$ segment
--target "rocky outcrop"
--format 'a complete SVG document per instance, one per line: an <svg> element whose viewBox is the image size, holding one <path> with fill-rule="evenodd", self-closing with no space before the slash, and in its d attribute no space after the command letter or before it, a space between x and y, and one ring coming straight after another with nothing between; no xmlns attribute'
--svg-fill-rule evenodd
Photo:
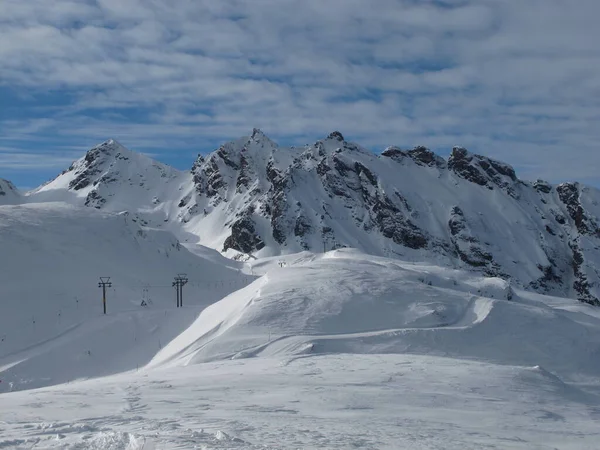
<svg viewBox="0 0 600 450"><path fill-rule="evenodd" d="M427 148L423 146L419 146L407 152L408 156L419 165L430 166L444 167L446 163L444 159L437 155Z"/></svg>
<svg viewBox="0 0 600 450"><path fill-rule="evenodd" d="M412 249L423 249L427 247L428 243L428 239L424 232L411 222L400 215L391 208L387 202L378 202L374 209L376 215L374 220L377 224L380 231L385 238L392 239L394 243Z"/></svg>
<svg viewBox="0 0 600 450"><path fill-rule="evenodd" d="M230 249L238 250L238 251L249 254L262 249L265 245L263 241L256 232L254 223L251 218L251 214L247 214L232 223L231 228L231 235L227 237L224 243L223 251Z"/></svg>
<svg viewBox="0 0 600 450"><path fill-rule="evenodd" d="M382 152L382 156L392 159L397 162L401 162L407 159L411 160L418 165L423 166L443 168L446 167L446 161L441 157L437 155L429 149L423 146L418 146L413 149L406 151L402 150L398 147L388 147Z"/></svg>
<svg viewBox="0 0 600 450"><path fill-rule="evenodd" d="M538 180L534 182L533 186L536 191L541 194L549 194L552 190L552 186L547 182L542 180Z"/></svg>
<svg viewBox="0 0 600 450"><path fill-rule="evenodd" d="M478 268L484 268L486 273L495 276L498 274L498 267L494 260L493 255L484 249L479 241L471 231L466 219L463 210L458 206L454 206L451 210L448 222L452 242L460 259L470 266Z"/></svg>
<svg viewBox="0 0 600 450"><path fill-rule="evenodd" d="M77 191L85 188L96 182L96 185L99 181L98 176L102 174L113 159L120 159L127 161L127 157L121 154L121 146L115 141L109 140L93 148L86 153L82 163L73 165L67 171L75 171L75 177L69 184L69 188ZM110 182L109 178L105 178L104 183Z"/></svg>
<svg viewBox="0 0 600 450"><path fill-rule="evenodd" d="M600 229L595 221L589 218L579 200L580 192L578 183L564 183L557 186L556 190L560 199L565 206L579 233L586 235L593 235L600 236Z"/></svg>
<svg viewBox="0 0 600 450"><path fill-rule="evenodd" d="M333 131L335 132L330 133L327 138L328 139L337 140L335 141L343 142L344 140L344 138L342 134L338 131Z"/></svg>
<svg viewBox="0 0 600 450"><path fill-rule="evenodd" d="M574 239L568 243L570 248L571 248L573 257L572 260L572 265L574 277L573 278L573 289L577 294L577 298L582 301L593 305L600 306L600 299L592 292L594 285L589 280L585 268L585 261L584 252L583 252L578 239Z"/></svg>
<svg viewBox="0 0 600 450"><path fill-rule="evenodd" d="M462 147L454 147L448 162L448 168L461 177L473 183L486 187L492 191L495 186L500 188L512 196L516 196L515 186L518 181L514 170L511 166L489 158L479 155L472 154Z"/></svg>
<svg viewBox="0 0 600 450"><path fill-rule="evenodd" d="M104 204L106 203L106 199L101 196L97 191L93 190L87 195L85 202L85 206L92 207L93 207L97 209L101 209Z"/></svg>

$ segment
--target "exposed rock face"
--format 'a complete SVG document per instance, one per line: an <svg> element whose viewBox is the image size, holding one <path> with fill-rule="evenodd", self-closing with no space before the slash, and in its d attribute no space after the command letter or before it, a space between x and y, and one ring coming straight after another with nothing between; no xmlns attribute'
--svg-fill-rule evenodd
<svg viewBox="0 0 600 450"><path fill-rule="evenodd" d="M446 164L445 160L437 155L427 148L422 146L419 146L407 152L409 157L413 159L416 163L422 165L431 166L444 167Z"/></svg>
<svg viewBox="0 0 600 450"><path fill-rule="evenodd" d="M461 260L471 266L475 267L484 268L486 273L492 276L498 275L498 268L494 263L493 255L483 248L477 237L475 237L470 229L462 209L458 206L454 206L451 210L448 225L452 237L452 241Z"/></svg>
<svg viewBox="0 0 600 450"><path fill-rule="evenodd" d="M598 276L598 271L595 267L590 268L586 263L585 251L583 250L582 240L592 238L600 238L600 229L596 221L588 215L580 200L581 193L579 183L563 183L556 187L557 194L560 200L564 205L572 222L572 224L578 232L579 236L572 236L568 243L569 247L572 252L573 288L577 294L579 299L588 303L600 305L600 300L597 294L598 282L591 281L588 276L589 274ZM557 214L557 222L564 227L569 227L566 217Z"/></svg>
<svg viewBox="0 0 600 450"><path fill-rule="evenodd" d="M69 189L77 191L86 188L95 182L97 184L101 182L105 184L118 180L116 178L106 177L97 177L105 171L107 165L114 159L127 161L130 159L121 153L121 145L111 140L103 143L87 152L82 162L72 165L67 172L74 172L75 176L69 183Z"/></svg>
<svg viewBox="0 0 600 450"><path fill-rule="evenodd" d="M508 165L480 155L476 155L472 154L462 147L454 147L448 162L448 168L453 171L459 176L478 185L484 186L491 190L496 186L502 189L512 196L516 196L515 187L517 179L514 169Z"/></svg>
<svg viewBox="0 0 600 450"><path fill-rule="evenodd" d="M586 235L595 235L600 236L600 230L597 224L586 215L586 213L579 200L580 195L579 186L577 183L562 183L556 189L560 199L564 204L579 233Z"/></svg>
<svg viewBox="0 0 600 450"><path fill-rule="evenodd" d="M333 131L328 137L328 139L331 139L336 140L342 142L344 141L344 138L342 134L338 131Z"/></svg>
<svg viewBox="0 0 600 450"><path fill-rule="evenodd" d="M536 180L538 181L534 182L533 186L535 190L542 194L548 194L552 191L552 187L548 182L541 180Z"/></svg>
<svg viewBox="0 0 600 450"><path fill-rule="evenodd" d="M572 183L555 186L541 180L531 183L520 181L511 166L484 156L473 154L461 147L454 147L447 161L422 145L409 150L389 146L380 156L348 141L337 131L311 145L301 147L281 148L256 128L250 135L224 144L208 156L199 155L190 172L180 173L127 150L112 140L96 147L43 190L52 191L62 186L79 197L81 204L100 209L134 211L140 223L153 227L166 227L186 238L194 234L202 244L212 246L234 257L236 252L264 256L308 250L316 252L344 247L355 247L370 253L460 267L511 280L514 285L560 295L569 295L596 305L600 296L600 192Z"/></svg>
<svg viewBox="0 0 600 450"><path fill-rule="evenodd" d="M398 162L402 162L403 158L407 157L408 156L408 152L404 151L398 147L393 146L387 148L382 152L382 156L390 158Z"/></svg>
<svg viewBox="0 0 600 450"><path fill-rule="evenodd" d="M257 129L251 136L225 145L205 159L198 159L193 169L196 192L195 200L186 201L184 208L194 205L198 212L216 207L246 212L230 224L231 235L226 239L224 248L249 253L267 249L271 252L329 249L355 245L368 251L389 255L415 252L458 261L463 265L491 276L500 276L544 292L571 292L583 301L595 302L599 287L587 277L589 273L576 250L577 244L568 240L571 219L578 233L589 235L597 232L593 220L582 211L577 192L571 184L556 188L561 204L553 198L554 187L540 180L532 184L520 182L511 166L483 156L472 154L462 147L454 147L448 162L425 147L419 146L411 150L389 147L378 157L355 144L346 142L340 132L333 132L325 139L303 148L281 149ZM485 215L473 205L458 203L475 195L484 204L488 203L489 191L498 191L514 215L521 215L524 208L532 212L520 219L531 235L528 253L539 255L536 260L527 263L527 270L518 270L526 256L514 255L509 251L521 252L518 244L508 251L502 239L518 240L522 231L510 231L514 221L502 219L506 229L497 229L497 221L508 211L486 209ZM440 212L448 207L446 201L438 200L435 196L451 197L456 201L445 216ZM387 159L395 163L392 176L381 166ZM444 178L451 184L443 188L439 180ZM378 244L360 245L366 240L359 236L368 236L367 241ZM458 184L461 192L451 194Z"/></svg>
<svg viewBox="0 0 600 450"><path fill-rule="evenodd" d="M446 161L441 157L437 155L427 148L423 146L418 146L411 150L405 151L397 147L388 147L382 152L382 156L390 158L398 162L401 162L405 159L409 159L413 161L417 164L423 166L437 167L442 168L446 166Z"/></svg>
<svg viewBox="0 0 600 450"><path fill-rule="evenodd" d="M106 203L106 199L101 196L100 195L97 191L93 190L87 195L85 203L85 206L90 206L99 209Z"/></svg>
<svg viewBox="0 0 600 450"><path fill-rule="evenodd" d="M234 222L231 226L231 234L225 241L223 251L225 251L231 248L246 253L252 253L265 247L265 244L256 233L254 224L250 217L246 216Z"/></svg>

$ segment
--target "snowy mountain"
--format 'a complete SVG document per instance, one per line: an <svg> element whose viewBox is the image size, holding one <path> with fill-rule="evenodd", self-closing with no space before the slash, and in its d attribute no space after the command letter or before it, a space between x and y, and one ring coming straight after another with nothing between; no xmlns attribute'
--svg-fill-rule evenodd
<svg viewBox="0 0 600 450"><path fill-rule="evenodd" d="M251 135L225 144L208 156L199 156L188 173L177 171L126 149L114 141L109 141L91 150L57 178L28 196L28 201L67 201L109 211L128 211L144 225L169 229L183 241L194 242L216 249L233 258L246 254L259 257L352 247L374 255L431 262L451 267L465 268L511 280L517 285L543 292L576 298L589 303L600 304L600 191L575 183L566 183L555 186L540 180L532 183L519 180L509 165L455 147L447 160L420 146L408 151L391 146L379 155L345 140L339 131L305 147L282 148L256 128Z"/></svg>
<svg viewBox="0 0 600 450"><path fill-rule="evenodd" d="M22 201L22 197L20 193L14 185L10 181L0 178L0 205L8 205L20 203Z"/></svg>
<svg viewBox="0 0 600 450"><path fill-rule="evenodd" d="M149 218L155 218L155 222L162 223L176 198L180 197L179 191L185 186L189 186L191 181L190 175L153 160L145 155L130 151L114 140L109 140L89 150L84 157L74 162L71 166L55 179L30 193L28 199L35 202L54 201L63 201L79 206L84 206L116 212L128 210L135 217L138 212Z"/></svg>
<svg viewBox="0 0 600 450"><path fill-rule="evenodd" d="M252 135L226 145L195 163L191 172L178 172L110 141L91 150L56 179L32 192L21 196L6 182L2 189L11 200L0 206L0 448L96 449L203 448L413 448L506 448L595 448L600 397L600 308L564 296L569 295L594 304L598 295L598 191L579 185L520 182L511 167L456 147L448 161L423 148L406 151L391 147L379 156L346 141L338 133L304 148L280 148L257 130ZM174 275L187 273L183 308L175 308ZM103 315L100 277L108 277L107 314ZM531 290L555 292L563 296L546 296Z"/></svg>

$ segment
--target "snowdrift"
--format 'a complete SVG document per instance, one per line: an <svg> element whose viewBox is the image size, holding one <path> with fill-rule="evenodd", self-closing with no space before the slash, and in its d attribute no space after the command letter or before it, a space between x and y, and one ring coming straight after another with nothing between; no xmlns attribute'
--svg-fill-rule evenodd
<svg viewBox="0 0 600 450"><path fill-rule="evenodd" d="M184 365L221 359L260 356L286 356L329 353L414 353L480 360L503 364L533 366L538 365L564 373L578 372L598 373L600 366L600 322L593 308L564 300L571 308L567 311L542 302L512 288L507 282L496 278L479 278L464 272L433 266L418 265L364 255L353 251L334 251L321 258L303 259L296 265L274 268L249 286L208 307L188 329L157 354L148 367Z"/></svg>

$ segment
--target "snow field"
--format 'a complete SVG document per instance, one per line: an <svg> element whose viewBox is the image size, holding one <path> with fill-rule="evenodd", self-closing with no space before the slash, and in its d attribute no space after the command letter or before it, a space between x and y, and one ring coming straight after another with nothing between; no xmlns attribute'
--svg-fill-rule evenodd
<svg viewBox="0 0 600 450"><path fill-rule="evenodd" d="M296 354L366 353L406 353L436 355L487 361L502 364L533 366L541 365L567 376L580 373L595 375L600 371L600 322L597 316L588 314L593 308L573 302L571 311L554 308L546 303L533 301L522 291L510 289L512 301L505 298L509 291L509 283L498 279L475 279L462 272L433 266L413 265L365 255L352 250L329 252L323 257L298 257L299 264L273 267L263 277L247 287L206 308L192 325L156 355L148 367L183 365L223 359L262 356L279 357Z"/></svg>
<svg viewBox="0 0 600 450"><path fill-rule="evenodd" d="M465 449L560 450L597 449L600 384L569 384L539 368L501 365L439 357L412 355L368 355L330 354L283 358L259 358L223 361L120 375L24 392L0 395L0 448L87 449L131 450L136 448L173 449L243 449L250 450L345 449L354 448L390 450L405 449L461 450Z"/></svg>
<svg viewBox="0 0 600 450"><path fill-rule="evenodd" d="M50 203L0 207L0 338L0 449L300 449L397 448L434 449L596 449L600 408L600 310L576 301L525 292L505 281L424 262L418 263L367 255L351 248L319 254L307 252L238 262L229 260L193 240L182 245L169 234L141 226L125 214L113 214ZM98 276L110 276L114 286L109 292L109 315L102 316ZM173 275L187 273L183 308L174 308ZM141 298L149 299L148 307L140 307Z"/></svg>
<svg viewBox="0 0 600 450"><path fill-rule="evenodd" d="M162 346L193 322L203 307L250 283L253 277L240 271L233 263L226 265L217 262L223 257L206 248L204 254L214 253L212 259L195 256L168 233L142 228L128 217L72 207L62 204L28 204L0 207L0 297L1 303L0 328L0 392L15 389L25 389L64 382L83 377L99 376L134 369L147 363ZM177 310L175 306L175 291L172 285L173 277L179 272L188 274L189 282L184 288L184 308ZM112 287L107 290L107 316L102 315L102 291L98 286L100 276L111 276ZM141 307L142 299L146 301L147 307Z"/></svg>

